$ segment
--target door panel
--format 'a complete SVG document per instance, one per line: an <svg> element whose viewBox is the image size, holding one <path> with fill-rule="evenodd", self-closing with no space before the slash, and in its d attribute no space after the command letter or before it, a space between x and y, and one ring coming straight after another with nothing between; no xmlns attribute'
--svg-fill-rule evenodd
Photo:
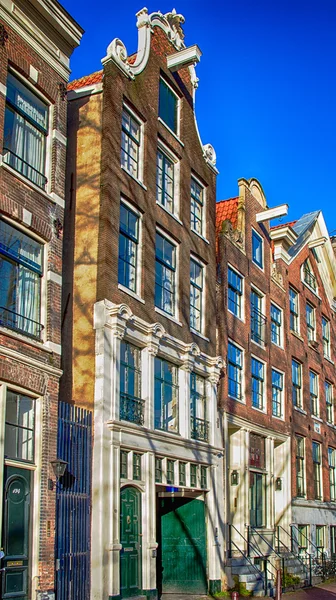
<svg viewBox="0 0 336 600"><path fill-rule="evenodd" d="M29 579L28 575L30 546L29 533L31 485L31 472L23 469L11 467L5 467L4 472L4 482L3 538L2 543L5 555L1 565L5 570L2 577L1 594L1 599L6 600L14 599L19 600L28 600L29 588Z"/></svg>
<svg viewBox="0 0 336 600"><path fill-rule="evenodd" d="M207 594L206 552L205 506L203 501L176 498L174 499L166 498L161 500L161 549L162 571L162 593Z"/></svg>
<svg viewBox="0 0 336 600"><path fill-rule="evenodd" d="M127 597L137 595L141 589L141 512L141 493L135 487L127 487L121 490L120 505L120 542L122 546L120 557L120 588L122 597Z"/></svg>

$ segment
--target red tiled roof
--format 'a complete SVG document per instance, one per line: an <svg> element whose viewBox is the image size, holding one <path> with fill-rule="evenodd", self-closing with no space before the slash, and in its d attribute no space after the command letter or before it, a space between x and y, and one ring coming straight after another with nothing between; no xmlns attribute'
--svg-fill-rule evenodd
<svg viewBox="0 0 336 600"><path fill-rule="evenodd" d="M279 224L275 226L271 226L270 229L272 230L284 227L293 227L297 221L298 220L295 220L287 223Z"/></svg>
<svg viewBox="0 0 336 600"><path fill-rule="evenodd" d="M93 73L89 75L84 76L76 80L70 81L67 87L68 91L70 90L74 90L79 89L86 86L91 85L102 82L103 74L103 70L101 70Z"/></svg>
<svg viewBox="0 0 336 600"><path fill-rule="evenodd" d="M231 221L234 230L237 226L237 222L238 210L237 212L238 204L238 197L220 201L216 203L216 237L220 232L223 221L227 220Z"/></svg>

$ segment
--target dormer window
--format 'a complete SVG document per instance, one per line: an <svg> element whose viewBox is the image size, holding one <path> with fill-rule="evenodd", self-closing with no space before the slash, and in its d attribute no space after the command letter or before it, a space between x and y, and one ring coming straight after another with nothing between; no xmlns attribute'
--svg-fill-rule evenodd
<svg viewBox="0 0 336 600"><path fill-rule="evenodd" d="M302 268L302 274L304 282L315 292L317 291L317 282L309 260L308 259L303 263Z"/></svg>
<svg viewBox="0 0 336 600"><path fill-rule="evenodd" d="M169 85L161 77L160 81L159 92L159 112L158 110L159 117L167 126L172 132L178 135L178 103L179 99L177 95Z"/></svg>

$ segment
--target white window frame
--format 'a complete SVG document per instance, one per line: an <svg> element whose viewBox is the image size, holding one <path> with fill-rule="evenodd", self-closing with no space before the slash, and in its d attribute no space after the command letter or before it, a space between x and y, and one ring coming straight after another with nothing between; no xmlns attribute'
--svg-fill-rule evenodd
<svg viewBox="0 0 336 600"><path fill-rule="evenodd" d="M308 257L302 264L300 269L301 275L301 280L304 285L316 295L318 295L318 290L317 279L314 273L314 271L312 267L312 263ZM309 269L316 281L316 289L309 284L305 279L305 267L306 263L308 265Z"/></svg>
<svg viewBox="0 0 336 600"><path fill-rule="evenodd" d="M192 232L202 239L208 242L207 238L206 223L207 199L207 188L201 180L197 176L194 172L191 172L190 183L190 228ZM191 226L191 183L193 179L202 189L203 193L203 198L202 217L201 221L202 227L202 233L200 233L195 229Z"/></svg>
<svg viewBox="0 0 336 600"><path fill-rule="evenodd" d="M265 312L266 298L264 293L258 288L255 285L251 284L250 293L250 333L251 341L258 346L264 348L266 341L266 324L267 318ZM251 296L253 292L260 298L261 302L261 306L260 315L265 319L264 326L264 339L261 338L259 342L253 339L252 338L252 324L251 301ZM263 327L263 325L260 326Z"/></svg>
<svg viewBox="0 0 336 600"><path fill-rule="evenodd" d="M164 77L160 76L159 81L163 81L166 86L168 87L175 96L177 100L177 130L175 133L168 125L159 114L159 105L158 108L158 118L159 122L163 124L168 131L176 138L180 141L180 135L181 113L181 99L180 97L168 81ZM159 94L160 92L160 84L159 86Z"/></svg>
<svg viewBox="0 0 336 600"><path fill-rule="evenodd" d="M245 322L245 277L234 267L229 263L227 265L227 308L229 313L234 315L237 318L243 322ZM236 315L234 312L229 309L228 293L229 287L228 275L229 269L230 269L240 277L242 281L242 292L240 298L240 308L241 316Z"/></svg>
<svg viewBox="0 0 336 600"><path fill-rule="evenodd" d="M197 335L204 335L205 327L205 319L206 293L206 264L202 261L192 253L190 255L190 259L199 265L202 269L202 282L203 286L202 288L201 311L201 329L197 330L190 326L190 330ZM191 314L191 306L189 300L189 319ZM191 279L190 281L190 287L191 285Z"/></svg>
<svg viewBox="0 0 336 600"><path fill-rule="evenodd" d="M314 342L316 339L316 310L314 306L309 302L307 300L306 305L306 320L307 334L307 338L308 342ZM312 315L312 323L308 322L308 314L307 310L308 306L311 310L310 315ZM312 337L309 336L312 335Z"/></svg>
<svg viewBox="0 0 336 600"><path fill-rule="evenodd" d="M310 402L310 406L311 416L319 418L320 416L320 409L319 388L319 376L314 370L310 369L309 370L309 380ZM314 414L313 410L313 406L312 401L313 403L311 388L311 375L315 376L314 377L314 384L316 387L316 394L313 394L313 396L316 400L316 414Z"/></svg>
<svg viewBox="0 0 336 600"><path fill-rule="evenodd" d="M325 358L329 359L331 358L331 354L330 352L331 348L330 339L330 320L328 319L323 315L322 316L321 326L322 330L322 339L323 353ZM323 335L323 319L326 323L328 333L328 337L327 343L326 345L325 343L326 338ZM327 354L325 351L325 345L327 348Z"/></svg>
<svg viewBox="0 0 336 600"><path fill-rule="evenodd" d="M168 146L159 138L157 145L157 149L169 159L173 163L174 179L173 204L173 210L172 212L160 202L158 201L156 195L156 204L180 222L180 169L180 161L176 154L174 154ZM156 165L156 171L157 169L157 163Z"/></svg>
<svg viewBox="0 0 336 600"><path fill-rule="evenodd" d="M227 357L227 367L228 389L228 397L238 402L245 404L245 355L244 348L235 341L229 338L228 341L228 345L231 344L237 348L241 351L242 361L242 365L240 370L241 374L241 383L240 381L241 389L241 397L237 398L236 396L232 396L229 392L229 360Z"/></svg>
<svg viewBox="0 0 336 600"><path fill-rule="evenodd" d="M285 373L282 371L272 366L271 369L271 394L272 408L271 413L272 411L272 417L278 419L285 420L285 404L284 400L285 384ZM278 373L282 376L282 386L280 402L281 402L281 416L275 415L273 412L273 380L272 376L273 372L274 371Z"/></svg>
<svg viewBox="0 0 336 600"><path fill-rule="evenodd" d="M294 438L295 438L296 450L295 455L296 477L296 496L302 498L306 497L307 490L306 487L306 438L300 434L295 433ZM297 491L298 493L297 476L299 472L297 469L296 461L298 456L302 461L303 469L303 492L302 494L298 496ZM299 455L298 454L298 438L303 441L303 456Z"/></svg>
<svg viewBox="0 0 336 600"><path fill-rule="evenodd" d="M278 310L280 311L280 316L281 320L279 332L280 342L279 344L272 340L272 336L270 336L271 338L271 343L278 347L283 349L284 347L284 337L283 333L284 329L284 315L283 310L277 303L272 300L271 299L270 306L270 330L272 321L271 314L272 305Z"/></svg>
<svg viewBox="0 0 336 600"><path fill-rule="evenodd" d="M136 290L135 292L122 284L118 282L118 288L129 295L143 303L145 302L141 296L142 270L142 237L143 215L138 209L123 196L121 196L120 201L120 205L123 204L138 217L138 237L136 269ZM119 246L120 212L119 214L118 244L118 264L119 262Z"/></svg>
<svg viewBox="0 0 336 600"><path fill-rule="evenodd" d="M332 425L334 424L334 387L332 383L328 380L325 380L324 385L325 400L326 406L326 422ZM327 402L327 393L326 391L328 385L330 390L331 396L331 402L329 405ZM331 406L331 420L329 420L328 415L328 407Z"/></svg>
<svg viewBox="0 0 336 600"><path fill-rule="evenodd" d="M295 334L300 335L300 295L299 293L293 286L289 285L288 295L289 309L289 330L293 333ZM297 329L292 329L290 326L290 318L291 314L296 314L291 312L290 307L290 291L294 292L296 294L297 300L297 313L295 316L297 327Z"/></svg>
<svg viewBox="0 0 336 600"><path fill-rule="evenodd" d="M303 376L302 369L302 363L296 359L297 358L292 357L291 366L291 375L292 397L292 404L294 409L297 409L301 411L303 410L303 388L302 390L303 385L302 374ZM295 362L299 367L300 386L295 386L294 384L293 377L293 362ZM298 390L299 406L298 403L294 404L293 401L293 387Z"/></svg>
<svg viewBox="0 0 336 600"><path fill-rule="evenodd" d="M252 263L260 269L260 270L264 272L265 267L264 238L258 233L254 227L252 227L251 234L251 259ZM253 233L259 238L261 242L261 247L262 263L261 267L253 258Z"/></svg>
<svg viewBox="0 0 336 600"><path fill-rule="evenodd" d="M250 363L250 367L251 389L251 405L252 409L265 413L267 412L266 392L267 388L267 380L266 363L257 356L251 353ZM255 360L263 365L263 370L262 389L262 408L253 405L252 394L252 361Z"/></svg>
<svg viewBox="0 0 336 600"><path fill-rule="evenodd" d="M122 114L124 110L129 113L134 120L139 124L139 130L140 136L139 143L138 166L138 177L135 177L132 172L127 169L121 162L121 156L120 159L120 165L121 169L127 173L130 177L139 183L144 187L143 183L144 179L144 122L142 118L135 112L124 99L122 104L121 119L121 135L122 133ZM121 142L122 138L120 138L120 154L122 149Z"/></svg>
<svg viewBox="0 0 336 600"><path fill-rule="evenodd" d="M175 300L174 311L172 315L166 312L162 308L155 306L155 290L156 268L156 244L155 247L155 254L154 258L155 262L154 283L154 299L155 311L161 315L181 325L183 324L179 320L179 308L180 304L179 299L179 243L173 238L164 230L158 226L157 226L155 230L155 234L157 233L168 240L175 248Z"/></svg>

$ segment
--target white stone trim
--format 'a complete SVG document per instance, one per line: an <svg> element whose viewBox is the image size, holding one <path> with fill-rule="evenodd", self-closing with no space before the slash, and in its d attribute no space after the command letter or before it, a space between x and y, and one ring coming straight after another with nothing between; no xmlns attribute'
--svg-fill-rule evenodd
<svg viewBox="0 0 336 600"><path fill-rule="evenodd" d="M194 45L187 48L182 49L174 54L167 56L167 68L173 72L177 71L181 68L189 67L190 65L194 65L198 63L202 55L201 51L197 45Z"/></svg>
<svg viewBox="0 0 336 600"><path fill-rule="evenodd" d="M70 101L75 100L84 96L88 96L103 92L103 84L101 83L96 83L98 84L93 84L81 87L81 88L73 90L69 90L67 94L68 100Z"/></svg>
<svg viewBox="0 0 336 600"><path fill-rule="evenodd" d="M65 200L55 193L53 192L51 192L48 196L54 203L58 205L62 208L64 209L65 207Z"/></svg>
<svg viewBox="0 0 336 600"><path fill-rule="evenodd" d="M37 368L44 372L48 373L55 376L59 377L63 374L62 370L52 366L45 362L39 361L21 353L6 347L2 346L0 350L0 355L6 356L24 364ZM53 351L50 349L45 347L45 344L39 343L34 343L33 345L39 348L48 352ZM24 341L31 344L31 340L24 338ZM9 334L6 330L6 335L10 335Z"/></svg>
<svg viewBox="0 0 336 600"><path fill-rule="evenodd" d="M65 146L67 146L67 138L61 133L56 129L53 129L52 132L52 137L53 141L55 139Z"/></svg>
<svg viewBox="0 0 336 600"><path fill-rule="evenodd" d="M31 225L32 217L32 213L25 208L23 206L23 219L22 219L26 226L27 225L29 228Z"/></svg>
<svg viewBox="0 0 336 600"><path fill-rule="evenodd" d="M47 281L51 281L55 283L60 286L62 286L62 276L58 274L51 270L48 270L47 273Z"/></svg>
<svg viewBox="0 0 336 600"><path fill-rule="evenodd" d="M4 84L0 82L0 93L4 95L6 98L7 92L7 88Z"/></svg>
<svg viewBox="0 0 336 600"><path fill-rule="evenodd" d="M48 340L44 343L44 347L46 347L50 349L56 354L61 355L62 353L62 346L53 342Z"/></svg>

